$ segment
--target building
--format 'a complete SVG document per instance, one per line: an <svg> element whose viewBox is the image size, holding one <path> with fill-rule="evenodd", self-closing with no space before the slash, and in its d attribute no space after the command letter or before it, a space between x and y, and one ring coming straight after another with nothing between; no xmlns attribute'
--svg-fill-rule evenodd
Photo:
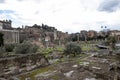
<svg viewBox="0 0 120 80"><path fill-rule="evenodd" d="M0 32L4 34L4 38L3 36L4 40L4 44L15 43L19 43L19 32L15 30L0 30Z"/></svg>
<svg viewBox="0 0 120 80"><path fill-rule="evenodd" d="M93 39L97 38L97 32L93 30L89 30L87 33L88 37L91 38L95 38Z"/></svg>
<svg viewBox="0 0 120 80"><path fill-rule="evenodd" d="M85 41L87 40L87 31L85 30L81 30L80 35L81 39Z"/></svg>
<svg viewBox="0 0 120 80"><path fill-rule="evenodd" d="M118 30L113 30L111 31L110 32L110 36L114 36L116 38L117 42L120 42L120 31Z"/></svg>
<svg viewBox="0 0 120 80"><path fill-rule="evenodd" d="M4 38L3 36L4 40L4 44L18 43L19 43L19 31L15 30L14 31L11 25L12 21L11 23L11 20L5 20L1 21L0 19L0 32L4 34Z"/></svg>
<svg viewBox="0 0 120 80"><path fill-rule="evenodd" d="M0 29L3 29L12 30L12 21L10 20L2 20L4 21L0 20Z"/></svg>

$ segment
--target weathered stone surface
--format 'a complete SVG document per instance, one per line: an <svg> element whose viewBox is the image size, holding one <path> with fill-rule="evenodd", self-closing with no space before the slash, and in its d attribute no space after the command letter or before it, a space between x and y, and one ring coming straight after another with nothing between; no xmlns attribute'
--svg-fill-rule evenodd
<svg viewBox="0 0 120 80"><path fill-rule="evenodd" d="M30 54L28 55L23 55L17 56L10 58L5 58L4 60L4 58L0 60L0 70L1 68L0 72L0 76L5 75L3 76L7 75L12 74L17 74L23 72L32 70L38 67L48 65L49 63L47 59L45 58L46 57L40 54ZM10 68L9 65L12 65Z"/></svg>

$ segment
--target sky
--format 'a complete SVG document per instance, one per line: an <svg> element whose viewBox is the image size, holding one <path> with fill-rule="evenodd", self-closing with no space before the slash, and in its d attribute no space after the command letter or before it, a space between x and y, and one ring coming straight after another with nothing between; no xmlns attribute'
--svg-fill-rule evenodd
<svg viewBox="0 0 120 80"><path fill-rule="evenodd" d="M3 20L8 19L12 20L12 26L15 27L22 27L22 25L27 25L31 26L35 24L41 25L42 23L56 28L64 32L80 32L80 30L94 30L98 31L104 29L104 26L107 26L107 29L113 29L120 30L120 0L0 0L0 20ZM103 28L100 27L103 26Z"/></svg>

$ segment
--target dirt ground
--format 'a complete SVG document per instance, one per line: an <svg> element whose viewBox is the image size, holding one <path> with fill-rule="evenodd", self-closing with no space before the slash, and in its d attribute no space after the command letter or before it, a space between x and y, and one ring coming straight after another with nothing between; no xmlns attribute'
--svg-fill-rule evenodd
<svg viewBox="0 0 120 80"><path fill-rule="evenodd" d="M84 54L84 55L72 58L67 58L61 59L55 62L55 63L48 66L46 67L51 67L50 69L46 70L45 71L43 67L42 70L44 70L44 71L33 75L31 75L35 77L33 78L27 75L29 74L27 73L23 75L19 75L20 80L120 80L120 64L116 58L116 55L98 55L88 54ZM28 73L31 74L32 74L32 72ZM24 77L26 75L27 77ZM23 76L24 78L22 78Z"/></svg>

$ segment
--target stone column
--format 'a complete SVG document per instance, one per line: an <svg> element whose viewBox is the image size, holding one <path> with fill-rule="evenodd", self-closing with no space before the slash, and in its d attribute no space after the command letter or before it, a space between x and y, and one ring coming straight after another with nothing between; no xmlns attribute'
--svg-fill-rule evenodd
<svg viewBox="0 0 120 80"><path fill-rule="evenodd" d="M15 38L14 31L12 31L12 43L15 43Z"/></svg>
<svg viewBox="0 0 120 80"><path fill-rule="evenodd" d="M14 43L16 43L16 32L14 32Z"/></svg>
<svg viewBox="0 0 120 80"><path fill-rule="evenodd" d="M54 40L58 39L57 38L57 33L58 32L54 31Z"/></svg>
<svg viewBox="0 0 120 80"><path fill-rule="evenodd" d="M16 43L18 43L18 40L17 36L18 36L16 31Z"/></svg>
<svg viewBox="0 0 120 80"><path fill-rule="evenodd" d="M19 42L19 30L18 32L18 44Z"/></svg>
<svg viewBox="0 0 120 80"><path fill-rule="evenodd" d="M16 37L17 39L16 35L16 32L14 32L15 36L15 44L17 42Z"/></svg>
<svg viewBox="0 0 120 80"><path fill-rule="evenodd" d="M10 32L10 43L12 43L13 42L12 37L12 32Z"/></svg>

